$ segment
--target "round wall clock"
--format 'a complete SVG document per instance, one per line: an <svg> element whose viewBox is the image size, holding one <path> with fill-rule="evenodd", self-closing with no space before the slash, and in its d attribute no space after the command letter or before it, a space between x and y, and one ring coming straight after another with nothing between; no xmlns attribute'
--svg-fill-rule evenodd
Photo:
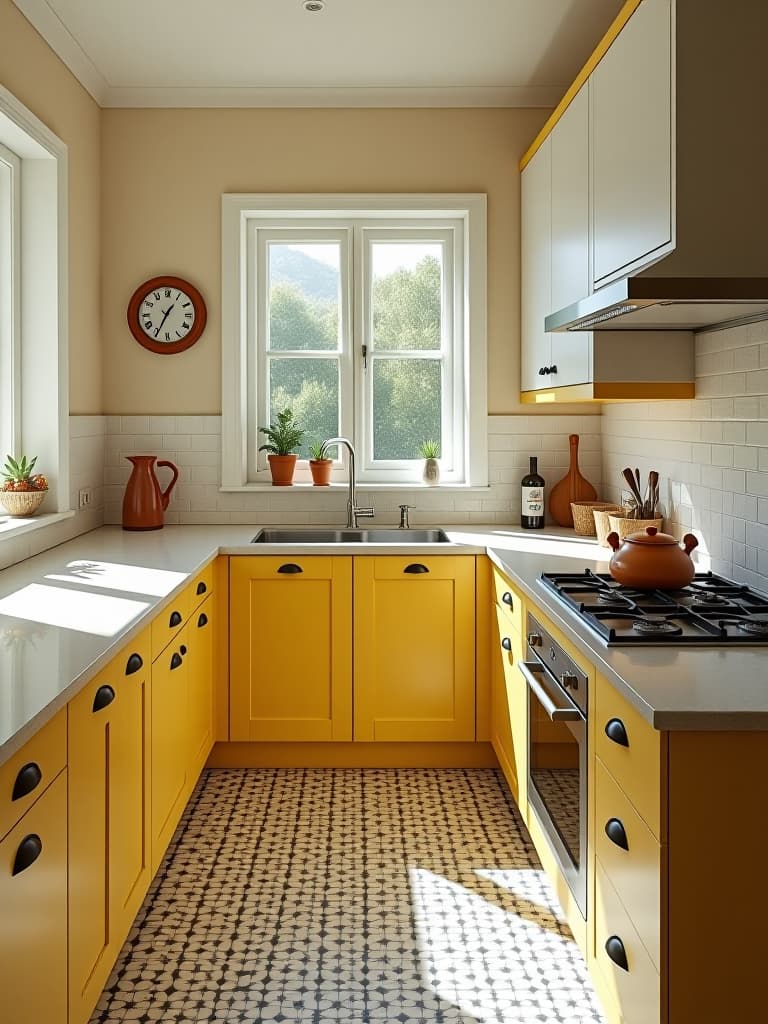
<svg viewBox="0 0 768 1024"><path fill-rule="evenodd" d="M189 348L199 339L205 327L207 316L205 303L199 291L183 279L166 275L149 279L137 288L130 301L127 313L128 325L135 339L148 350L163 354L174 354Z"/></svg>

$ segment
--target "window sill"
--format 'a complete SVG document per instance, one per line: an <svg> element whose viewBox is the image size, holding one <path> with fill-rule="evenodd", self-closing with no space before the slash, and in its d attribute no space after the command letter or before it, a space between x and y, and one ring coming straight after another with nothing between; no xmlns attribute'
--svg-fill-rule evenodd
<svg viewBox="0 0 768 1024"><path fill-rule="evenodd" d="M12 517L0 512L0 543L6 540L12 540L22 535L57 523L75 516L74 510L65 512L37 515L33 517Z"/></svg>
<svg viewBox="0 0 768 1024"><path fill-rule="evenodd" d="M362 492L383 492L412 491L442 493L487 493L490 489L489 485L442 484L429 486L417 481L396 483L368 483L356 481L356 490ZM347 481L333 482L326 486L316 486L309 481L294 482L290 487L278 487L279 491L323 492L334 491L347 492L349 487ZM252 483L247 485L219 487L219 492L226 493L275 492L275 487L270 483Z"/></svg>

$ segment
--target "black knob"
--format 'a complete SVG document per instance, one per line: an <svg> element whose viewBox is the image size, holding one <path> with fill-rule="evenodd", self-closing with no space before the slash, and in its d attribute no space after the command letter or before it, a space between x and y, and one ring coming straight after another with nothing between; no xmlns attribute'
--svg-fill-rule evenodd
<svg viewBox="0 0 768 1024"><path fill-rule="evenodd" d="M183 664L181 655L177 652L174 652L171 661L170 665L171 671L181 666Z"/></svg>
<svg viewBox="0 0 768 1024"><path fill-rule="evenodd" d="M276 571L280 574L299 574L303 572L303 569L298 565L294 563L287 563L280 566Z"/></svg>
<svg viewBox="0 0 768 1024"><path fill-rule="evenodd" d="M629 968L625 948L621 939L618 936L614 935L608 938L605 943L605 950L610 959L619 967L628 972Z"/></svg>
<svg viewBox="0 0 768 1024"><path fill-rule="evenodd" d="M181 646L180 644L180 652L182 656L185 656L187 652L187 648L186 645L182 644Z"/></svg>
<svg viewBox="0 0 768 1024"><path fill-rule="evenodd" d="M143 665L143 660L140 655L136 653L132 653L128 658L125 671L126 676L133 674L141 669Z"/></svg>
<svg viewBox="0 0 768 1024"><path fill-rule="evenodd" d="M182 621L182 615L177 611L173 611L170 616L169 623L169 627L174 627L180 625Z"/></svg>
<svg viewBox="0 0 768 1024"><path fill-rule="evenodd" d="M543 376L547 372L547 368L543 367L539 367L538 374Z"/></svg>
<svg viewBox="0 0 768 1024"><path fill-rule="evenodd" d="M42 773L38 764L34 762L29 762L20 768L16 778L12 792L12 802L20 799L32 792L38 786L42 779Z"/></svg>
<svg viewBox="0 0 768 1024"><path fill-rule="evenodd" d="M92 709L94 713L104 709L114 701L115 697L115 692L111 686L107 685L102 685L97 691L94 698Z"/></svg>
<svg viewBox="0 0 768 1024"><path fill-rule="evenodd" d="M512 643L510 637L504 637L501 642L502 648L506 651L511 652L512 648Z"/></svg>
<svg viewBox="0 0 768 1024"><path fill-rule="evenodd" d="M566 672L561 673L560 678L561 685L566 689L578 689L578 677L575 673L566 671Z"/></svg>
<svg viewBox="0 0 768 1024"><path fill-rule="evenodd" d="M616 818L610 818L605 825L605 832L608 838L617 846L626 851L630 850L625 829L622 822Z"/></svg>
<svg viewBox="0 0 768 1024"><path fill-rule="evenodd" d="M612 718L606 724L605 729L605 733L611 740L617 744L629 748L629 740L624 723L619 718Z"/></svg>
<svg viewBox="0 0 768 1024"><path fill-rule="evenodd" d="M549 369L551 374L555 374L559 371L557 371L557 367L556 365L552 365Z"/></svg>
<svg viewBox="0 0 768 1024"><path fill-rule="evenodd" d="M208 624L208 616L204 613L200 613L197 624L198 628L201 628Z"/></svg>
<svg viewBox="0 0 768 1024"><path fill-rule="evenodd" d="M422 574L429 573L429 568L420 563L412 563L404 568L403 572L407 574Z"/></svg>
<svg viewBox="0 0 768 1024"><path fill-rule="evenodd" d="M504 592L502 596L502 602L511 608L513 607L513 595L509 592Z"/></svg>
<svg viewBox="0 0 768 1024"><path fill-rule="evenodd" d="M533 648L542 645L542 638L540 634L534 633L529 633L527 636L527 641L529 646Z"/></svg>
<svg viewBox="0 0 768 1024"><path fill-rule="evenodd" d="M12 876L15 876L22 872L32 865L38 858L43 848L41 838L36 834L30 834L22 840L17 850L12 869Z"/></svg>
<svg viewBox="0 0 768 1024"><path fill-rule="evenodd" d="M207 585L202 581L197 584L196 593L198 596L203 594L207 592Z"/></svg>

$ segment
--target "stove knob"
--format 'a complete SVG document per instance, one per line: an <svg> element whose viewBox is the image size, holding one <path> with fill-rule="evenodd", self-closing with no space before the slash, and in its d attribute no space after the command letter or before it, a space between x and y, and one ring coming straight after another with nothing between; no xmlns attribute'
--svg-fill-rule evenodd
<svg viewBox="0 0 768 1024"><path fill-rule="evenodd" d="M530 647L536 647L542 645L542 638L540 634L534 633L529 633L527 636L527 641Z"/></svg>
<svg viewBox="0 0 768 1024"><path fill-rule="evenodd" d="M576 674L571 672L563 672L560 676L560 681L563 687L566 688L578 689L578 678Z"/></svg>

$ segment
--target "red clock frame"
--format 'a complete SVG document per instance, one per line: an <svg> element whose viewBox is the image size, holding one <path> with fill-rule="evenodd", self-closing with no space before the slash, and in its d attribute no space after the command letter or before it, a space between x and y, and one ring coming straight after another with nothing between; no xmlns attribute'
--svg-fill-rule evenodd
<svg viewBox="0 0 768 1024"><path fill-rule="evenodd" d="M197 342L205 329L207 318L207 311L205 303L199 291L186 280L173 276L163 275L146 280L135 291L130 300L127 311L128 326L135 340L147 350L160 354L175 354L190 348ZM185 337L175 342L163 343L149 337L139 323L139 312L142 303L151 292L165 288L176 289L184 292L192 302L195 314L194 323Z"/></svg>

